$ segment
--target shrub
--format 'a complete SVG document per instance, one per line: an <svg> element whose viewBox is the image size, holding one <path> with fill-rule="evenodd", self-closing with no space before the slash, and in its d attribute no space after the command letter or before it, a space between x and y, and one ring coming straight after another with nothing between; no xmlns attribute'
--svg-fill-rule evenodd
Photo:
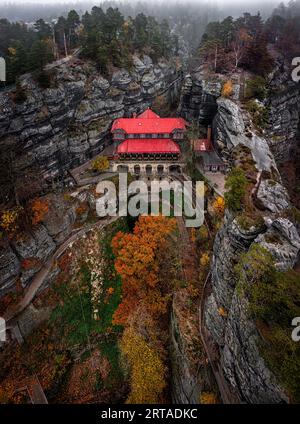
<svg viewBox="0 0 300 424"><path fill-rule="evenodd" d="M92 170L95 172L102 172L108 169L109 167L109 162L107 157L105 156L98 156L92 163Z"/></svg>
<svg viewBox="0 0 300 424"><path fill-rule="evenodd" d="M256 76L251 79L246 81L245 97L248 99L256 98L259 100L263 100L266 96L267 92L266 85L266 79L261 76Z"/></svg>
<svg viewBox="0 0 300 424"><path fill-rule="evenodd" d="M240 168L233 168L227 178L226 182L225 187L228 191L225 194L225 204L231 211L236 212L242 209L246 193L246 187L248 183L244 171Z"/></svg>
<svg viewBox="0 0 300 424"><path fill-rule="evenodd" d="M254 100L250 100L246 105L246 109L250 114L254 125L259 129L263 129L267 126L269 118L269 109L266 107L260 104Z"/></svg>
<svg viewBox="0 0 300 424"><path fill-rule="evenodd" d="M291 323L294 317L300 316L300 293L299 274L292 270L281 272L276 270L272 256L268 251L258 244L253 244L247 253L241 256L240 261L236 268L239 284L247 298L249 302L249 312L252 317L261 328L267 328L266 332L261 332L262 340L259 346L261 353L269 367L288 392L293 402L300 402L300 344L293 341L291 337L292 328Z"/></svg>

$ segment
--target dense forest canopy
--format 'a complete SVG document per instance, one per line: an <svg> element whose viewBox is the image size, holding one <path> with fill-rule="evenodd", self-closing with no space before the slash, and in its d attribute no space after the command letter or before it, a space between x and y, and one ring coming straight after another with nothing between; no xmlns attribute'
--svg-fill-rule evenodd
<svg viewBox="0 0 300 424"><path fill-rule="evenodd" d="M155 17L160 23L163 19L167 19L171 28L189 44L191 48L196 48L200 41L206 26L209 22L224 18L229 15L237 17L246 10L254 14L259 9L263 17L269 16L273 10L276 0L269 0L262 3L257 0L251 0L241 3L232 0L228 0L224 3L222 2L203 0L195 0L179 1L173 0L166 2L159 0L150 0L146 2L138 0L107 0L96 2L92 0L85 0L58 2L36 1L29 0L20 3L20 0L0 4L0 17L7 19L12 22L22 21L28 24L32 27L35 21L42 19L47 22L51 23L61 17L66 19L70 10L76 10L79 16L83 16L87 10L90 14L95 5L100 6L105 13L110 8L118 8L126 20L130 15L134 19L140 12L146 15Z"/></svg>
<svg viewBox="0 0 300 424"><path fill-rule="evenodd" d="M260 13L252 14L248 12L237 18L230 16L220 19L221 11L217 8L213 9L204 2L200 3L198 11L192 3L190 8L185 4L169 4L155 9L151 1L148 6L140 2L120 3L120 8L111 6L119 3L105 1L103 7L93 6L90 11L82 12L73 9L53 20L38 19L30 24L22 22L11 22L4 18L0 19L0 54L7 59L7 82L12 83L25 72L37 71L42 86L46 86L49 82L43 71L46 64L56 59L69 54L79 47L81 57L95 61L100 72L107 75L112 66L130 68L132 64L132 53L147 54L155 61L162 56L177 55L179 48L179 40L184 41L191 51L198 46L201 40L200 52L216 71L229 71L240 66L262 75L267 74L273 65L267 47L271 42L288 60L299 53L300 15L300 0L294 0L285 5L282 3L274 9L270 17L264 21ZM143 10L150 10L154 15L147 15Z"/></svg>
<svg viewBox="0 0 300 424"><path fill-rule="evenodd" d="M14 82L16 78L26 72L36 70L42 73L45 65L55 59L69 54L80 46L80 57L94 60L102 73L106 75L109 65L120 67L130 68L133 53L147 53L155 60L162 56L176 55L178 48L178 37L172 35L167 20L162 20L159 24L154 17L148 17L142 13L138 14L135 18L125 18L117 8L108 8L105 13L102 8L94 6L91 13L86 12L81 18L75 10L71 10L66 17L60 16L53 26L42 19L37 20L32 29L20 22L12 23L5 19L0 19L0 52L6 58L8 73L7 77L8 83Z"/></svg>
<svg viewBox="0 0 300 424"><path fill-rule="evenodd" d="M249 13L244 13L240 18L234 19L231 15L220 21L210 22L207 26L201 42L199 51L216 72L224 72L233 70L239 67L247 69L261 76L265 76L272 70L273 60L270 50L270 45L288 61L299 54L300 48L300 1L291 2L287 8L282 4L275 9L271 17L264 21L259 13L252 15Z"/></svg>

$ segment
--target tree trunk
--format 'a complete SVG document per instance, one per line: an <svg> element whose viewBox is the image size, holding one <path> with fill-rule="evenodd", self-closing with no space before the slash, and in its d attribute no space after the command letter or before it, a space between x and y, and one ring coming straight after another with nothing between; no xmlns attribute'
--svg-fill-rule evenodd
<svg viewBox="0 0 300 424"><path fill-rule="evenodd" d="M218 50L218 46L216 46L215 53L215 57L214 70L216 73L217 65L217 60Z"/></svg>

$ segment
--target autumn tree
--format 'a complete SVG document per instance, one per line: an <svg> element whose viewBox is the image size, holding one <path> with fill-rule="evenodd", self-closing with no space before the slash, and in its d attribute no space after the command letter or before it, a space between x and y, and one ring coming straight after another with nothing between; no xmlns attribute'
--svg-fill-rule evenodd
<svg viewBox="0 0 300 424"><path fill-rule="evenodd" d="M222 196L218 196L213 203L213 209L216 214L217 215L221 217L223 216L225 208L225 201L223 197Z"/></svg>
<svg viewBox="0 0 300 424"><path fill-rule="evenodd" d="M42 222L45 216L49 209L49 204L47 200L46 199L36 198L37 199L33 200L30 206L31 212L31 219L32 225L36 225L41 222Z"/></svg>
<svg viewBox="0 0 300 424"><path fill-rule="evenodd" d="M130 393L126 403L141 404L147 404L160 403L162 399L162 394L166 386L166 369L156 350L150 346L144 338L134 332L130 326L123 333L121 344L121 351L126 358L131 372L130 379Z"/></svg>
<svg viewBox="0 0 300 424"><path fill-rule="evenodd" d="M203 404L218 404L217 399L215 394L211 392L202 392L200 398L200 403Z"/></svg>
<svg viewBox="0 0 300 424"><path fill-rule="evenodd" d="M18 231L19 227L19 220L23 210L24 209L19 206L13 207L15 208L5 210L1 213L0 222L0 226L2 229L8 236L10 238Z"/></svg>
<svg viewBox="0 0 300 424"><path fill-rule="evenodd" d="M251 37L248 32L245 28L239 28L235 33L235 35L231 45L232 50L234 54L235 63L234 64L236 69L239 65L241 61L245 54L247 46L251 39Z"/></svg>
<svg viewBox="0 0 300 424"><path fill-rule="evenodd" d="M96 172L102 172L108 169L109 167L109 162L107 157L105 156L98 156L92 163L92 170Z"/></svg>
<svg viewBox="0 0 300 424"><path fill-rule="evenodd" d="M230 97L232 95L233 89L233 85L231 81L229 80L225 82L222 89L222 93L221 93L223 97Z"/></svg>
<svg viewBox="0 0 300 424"><path fill-rule="evenodd" d="M117 233L112 242L113 251L116 257L115 264L116 271L120 274L122 281L122 301L114 315L114 324L126 324L128 318L131 312L135 310L140 301L145 301L146 307L150 308L155 313L164 313L166 306L166 300L162 289L159 285L158 270L158 251L165 246L167 237L175 228L175 220L160 216L156 217L148 216L141 216L135 226L133 234L129 234Z"/></svg>

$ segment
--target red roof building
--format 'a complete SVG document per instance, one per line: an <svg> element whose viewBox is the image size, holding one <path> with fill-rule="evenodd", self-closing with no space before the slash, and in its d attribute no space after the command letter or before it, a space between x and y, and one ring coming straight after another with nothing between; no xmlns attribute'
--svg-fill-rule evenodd
<svg viewBox="0 0 300 424"><path fill-rule="evenodd" d="M117 153L120 154L125 154L129 153L134 154L180 154L180 149L177 143L172 140L168 139L156 139L154 144L152 141L137 139L127 139L118 146Z"/></svg>
<svg viewBox="0 0 300 424"><path fill-rule="evenodd" d="M113 138L115 142L121 142L117 148L117 155L126 158L141 156L147 158L155 156L157 158L163 157L178 158L180 154L180 148L176 142L183 139L187 124L183 118L161 118L150 109L148 109L141 114L132 118L120 118L115 120L111 130Z"/></svg>

